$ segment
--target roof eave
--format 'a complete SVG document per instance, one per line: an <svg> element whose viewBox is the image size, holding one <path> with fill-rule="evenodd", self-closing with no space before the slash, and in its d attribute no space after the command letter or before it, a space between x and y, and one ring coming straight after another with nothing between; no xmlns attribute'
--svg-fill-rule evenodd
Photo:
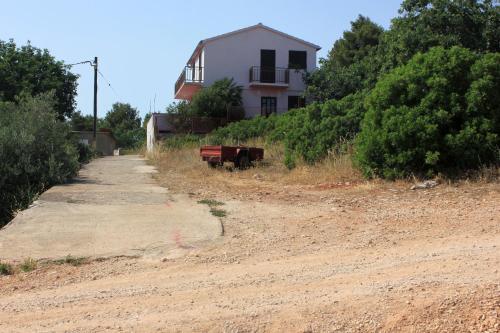
<svg viewBox="0 0 500 333"><path fill-rule="evenodd" d="M205 39L199 41L199 42L192 54L187 63L188 64L193 61L193 60L203 47L206 44L212 41L227 37L236 34L258 28L262 28L285 37L296 41L309 46L313 48L318 52L321 48L320 46L306 41L297 37L293 36L272 28L265 25L259 22L258 24L247 27L226 33Z"/></svg>

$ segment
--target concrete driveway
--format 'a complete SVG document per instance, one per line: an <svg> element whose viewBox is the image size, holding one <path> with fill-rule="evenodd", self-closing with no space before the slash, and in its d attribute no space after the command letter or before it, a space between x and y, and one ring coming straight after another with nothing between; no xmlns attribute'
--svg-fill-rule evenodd
<svg viewBox="0 0 500 333"><path fill-rule="evenodd" d="M122 255L173 256L217 239L221 234L221 225L219 220L211 215L207 206L200 205L186 196L171 196L165 188L159 186L151 176L155 169L138 156L117 156L96 159L84 167L77 178L71 183L54 187L42 194L32 207L18 214L14 220L0 231L0 259L21 259L29 257L36 259L62 257L66 255L100 257Z"/></svg>

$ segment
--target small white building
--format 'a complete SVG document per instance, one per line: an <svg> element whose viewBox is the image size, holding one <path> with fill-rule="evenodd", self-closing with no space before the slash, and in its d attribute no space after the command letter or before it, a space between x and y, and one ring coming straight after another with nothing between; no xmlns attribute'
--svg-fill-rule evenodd
<svg viewBox="0 0 500 333"><path fill-rule="evenodd" d="M233 78L235 83L243 87L242 98L245 117L249 118L259 115L268 115L272 113L282 113L305 104L303 96L305 85L303 81L303 75L305 71L313 71L316 67L316 53L320 48L319 46L276 30L259 23L259 24L200 41L193 52L175 85L175 99L191 100L194 94L199 90L222 78Z"/></svg>

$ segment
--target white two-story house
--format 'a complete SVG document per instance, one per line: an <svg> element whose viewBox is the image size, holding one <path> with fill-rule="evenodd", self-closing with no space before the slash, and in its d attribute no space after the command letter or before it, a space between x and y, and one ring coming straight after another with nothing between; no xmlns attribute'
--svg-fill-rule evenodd
<svg viewBox="0 0 500 333"><path fill-rule="evenodd" d="M226 77L234 79L235 83L243 88L242 97L245 116L249 118L258 115L268 115L272 113L283 113L290 109L302 106L306 103L302 96L305 88L303 77L304 72L314 70L316 66L316 53L320 48L319 46L276 30L259 23L259 24L200 41L193 52L175 85L175 99L191 100L194 94L202 88L210 85L215 81Z"/></svg>

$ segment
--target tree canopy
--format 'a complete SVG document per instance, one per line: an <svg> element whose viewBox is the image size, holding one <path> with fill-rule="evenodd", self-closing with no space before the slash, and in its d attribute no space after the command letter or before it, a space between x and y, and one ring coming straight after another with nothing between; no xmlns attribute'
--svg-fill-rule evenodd
<svg viewBox="0 0 500 333"><path fill-rule="evenodd" d="M325 101L329 99L340 99L348 95L373 85L378 73L378 69L374 60L383 30L380 26L372 22L369 18L359 15L357 19L351 23L351 30L345 31L342 38L337 40L325 59L320 59L320 68L316 71L307 76L305 80L308 87L306 93L311 98L317 101Z"/></svg>
<svg viewBox="0 0 500 333"><path fill-rule="evenodd" d="M145 130L141 126L141 119L138 110L127 103L114 103L111 110L108 111L104 119L104 125L112 130L114 135L117 140L119 146L125 148L132 147L145 138Z"/></svg>
<svg viewBox="0 0 500 333"><path fill-rule="evenodd" d="M242 87L237 85L232 78L225 78L220 80L215 81L212 85L201 90L195 94L189 106L190 112L192 115L204 117L214 117L225 118L227 115L230 108L233 107L241 106L242 102Z"/></svg>
<svg viewBox="0 0 500 333"><path fill-rule="evenodd" d="M93 115L84 115L79 111L75 111L72 115L70 121L71 126L74 131L92 131L93 129L93 123L94 119ZM104 122L102 118L97 118L97 130L104 127L105 126Z"/></svg>
<svg viewBox="0 0 500 333"><path fill-rule="evenodd" d="M362 129L357 139L357 161L367 176L380 176L390 178L403 177L415 174L431 176L441 172L449 174L478 167L498 160L500 141L500 105L498 101L498 91L500 91L500 53L478 55L467 49L455 46L450 49L436 47L425 53L418 53L405 65L397 68L381 79L365 101L368 109L363 122Z"/></svg>
<svg viewBox="0 0 500 333"><path fill-rule="evenodd" d="M14 102L22 95L34 96L52 91L54 92L56 116L61 120L71 116L75 108L75 101L78 76L70 72L62 61L57 61L46 49L42 50L35 47L28 43L27 45L19 47L12 40L5 42L0 40L0 101L9 101Z"/></svg>
<svg viewBox="0 0 500 333"><path fill-rule="evenodd" d="M391 28L384 35L381 42L380 57L384 57L383 64L385 71L406 63L413 55L419 52L425 52L435 46L442 46L448 48L454 46L459 46L480 52L500 52L500 9L497 1L487 0L483 1L471 0L404 0L399 11L400 15L392 20Z"/></svg>

